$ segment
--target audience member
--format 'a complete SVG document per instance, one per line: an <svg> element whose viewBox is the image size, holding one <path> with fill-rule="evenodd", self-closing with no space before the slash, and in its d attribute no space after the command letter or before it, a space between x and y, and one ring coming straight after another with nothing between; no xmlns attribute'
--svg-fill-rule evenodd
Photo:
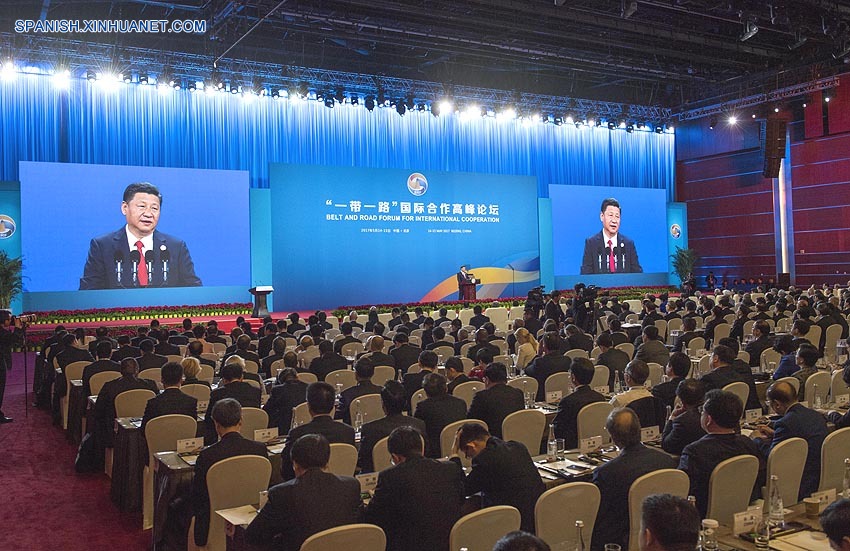
<svg viewBox="0 0 850 551"><path fill-rule="evenodd" d="M649 368L645 361L635 359L628 363L624 375L624 379L626 390L612 397L610 403L616 407L625 407L636 400L652 396L652 393L644 385L649 376Z"/></svg>
<svg viewBox="0 0 850 551"><path fill-rule="evenodd" d="M147 401L143 416L140 429L143 435L147 423L152 419L163 415L176 414L186 415L195 419L197 418L197 399L186 394L180 390L183 377L183 369L181 365L175 362L168 362L160 368L160 378L164 391Z"/></svg>
<svg viewBox="0 0 850 551"><path fill-rule="evenodd" d="M598 402L602 402L606 400L604 396L589 387L595 373L595 369L591 361L587 358L573 358L570 368L571 380L575 390L561 399L558 405L558 411L553 421L555 438L564 438L566 449L578 448L577 423L578 414L584 406ZM536 450L530 450L533 454Z"/></svg>
<svg viewBox="0 0 850 551"><path fill-rule="evenodd" d="M525 369L525 375L535 378L538 383L538 388L535 400L539 402L545 401L545 380L554 373L569 372L571 362L570 358L563 355L559 350L560 338L556 332L545 333L541 341L543 354L532 361Z"/></svg>
<svg viewBox="0 0 850 551"><path fill-rule="evenodd" d="M641 360L647 363L656 363L660 365L666 365L669 359L669 352L664 344L659 339L659 332L657 327L653 325L649 325L643 328L642 335L642 342L637 348L635 355L635 359Z"/></svg>
<svg viewBox="0 0 850 551"><path fill-rule="evenodd" d="M799 400L803 401L807 400L805 393L806 380L812 375L818 371L817 364L820 354L815 346L803 342L798 348L796 354L796 362L800 369L790 375L799 381L799 391L797 394Z"/></svg>
<svg viewBox="0 0 850 551"><path fill-rule="evenodd" d="M418 362L419 356L421 349L410 344L408 335L402 332L397 332L393 339L394 346L390 349L389 353L394 359L394 365L397 375L400 370L402 374L406 374L409 367Z"/></svg>
<svg viewBox="0 0 850 551"><path fill-rule="evenodd" d="M374 472L373 457L373 449L376 443L384 437L388 437L393 430L399 427L411 427L420 433L424 442L426 431L426 423L421 419L403 414L406 397L403 385L395 381L387 381L380 391L382 406L385 416L380 419L371 421L364 424L361 430L361 439L358 456L358 465L362 472Z"/></svg>
<svg viewBox="0 0 850 551"><path fill-rule="evenodd" d="M498 540L494 546L493 551L551 551L550 546L541 539L533 534L522 531L512 531L507 534Z"/></svg>
<svg viewBox="0 0 850 551"><path fill-rule="evenodd" d="M705 394L704 384L696 379L682 379L675 390L680 403L672 412L664 427L662 435L662 450L674 455L680 455L685 446L702 438L705 434L700 421L701 416L699 409L703 402Z"/></svg>
<svg viewBox="0 0 850 551"><path fill-rule="evenodd" d="M476 393L469 408L468 419L479 419L485 422L490 429L490 433L497 437L502 438L502 423L505 417L514 412L525 408L523 392L519 389L507 386L507 371L505 365L500 363L491 363L485 370L484 375L485 389Z"/></svg>
<svg viewBox="0 0 850 551"><path fill-rule="evenodd" d="M468 382L471 380L464 372L464 365L460 358L453 356L445 360L445 364L444 364L447 380L448 378L448 393L453 394L455 388L459 385Z"/></svg>
<svg viewBox="0 0 850 551"><path fill-rule="evenodd" d="M306 401L307 384L299 379L297 371L294 367L285 367L279 376L278 383L272 387L270 395L263 409L267 412L269 419L268 427L277 427L280 435L287 434L291 428L293 408Z"/></svg>
<svg viewBox="0 0 850 551"><path fill-rule="evenodd" d="M645 498L642 506L639 545L640 551L692 551L697 548L700 534L700 518L695 508L686 499L668 494L654 494Z"/></svg>
<svg viewBox="0 0 850 551"><path fill-rule="evenodd" d="M850 410L843 412L835 410L829 410L824 412L825 419L834 424L836 429L850 427ZM845 363L842 374L843 382L850 388L850 363Z"/></svg>
<svg viewBox="0 0 850 551"><path fill-rule="evenodd" d="M372 378L374 375L375 367L370 358L361 358L356 361L354 368L357 383L353 386L342 391L339 397L339 406L336 412L336 419L340 419L345 423L351 425L355 415L351 412L352 404L356 398L370 394L380 394L382 387L372 383Z"/></svg>
<svg viewBox="0 0 850 551"><path fill-rule="evenodd" d="M238 401L242 407L248 407L259 408L261 403L261 390L243 381L244 372L241 365L237 363L229 363L221 368L221 379L219 387L211 392L207 411L212 411L217 401L227 398L232 398ZM205 419L206 431L206 436L205 440L207 445L215 442L217 433L211 416L207 415Z"/></svg>
<svg viewBox="0 0 850 551"><path fill-rule="evenodd" d="M437 373L428 373L423 380L423 387L427 398L418 404L413 415L425 423L426 447L426 456L430 458L437 458L442 456L440 438L442 431L447 425L466 418L467 409L466 402L447 393L446 377Z"/></svg>
<svg viewBox="0 0 850 551"><path fill-rule="evenodd" d="M120 363L121 377L105 383L98 395L94 410L95 430L98 431L98 439L107 447L112 447L114 421L116 417L115 406L115 398L123 392L130 390L143 389L158 393L158 387L154 382L138 378L138 364L134 358L124 358Z"/></svg>
<svg viewBox="0 0 850 551"><path fill-rule="evenodd" d="M596 360L596 365L603 365L609 368L608 388L613 390L615 378L619 376L620 380L623 380L626 367L630 360L629 355L624 351L614 348L614 340L612 334L606 333L601 333L597 336L596 343L601 352Z"/></svg>
<svg viewBox="0 0 850 551"><path fill-rule="evenodd" d="M729 347L717 344L712 350L709 360L710 372L702 375L701 380L705 385L707 391L713 389L721 390L729 384L743 380L733 368L732 364L736 358L736 354Z"/></svg>
<svg viewBox="0 0 850 551"><path fill-rule="evenodd" d="M674 352L686 352L689 344L692 339L699 336L696 332L696 319L695 316L689 317L683 318L682 327L682 333L675 338L672 350Z"/></svg>
<svg viewBox="0 0 850 551"><path fill-rule="evenodd" d="M407 396L407 410L410 411L410 401L414 393L422 388L423 379L429 373L434 373L437 367L438 358L434 351L421 351L418 358L418 371L406 373L403 378L403 383Z"/></svg>
<svg viewBox="0 0 850 551"><path fill-rule="evenodd" d="M670 359L665 367L665 374L667 377L667 381L657 384L651 389L651 393L662 401L664 405L673 408L676 395L676 390L679 384L688 374L691 368L691 363L690 359L685 353L679 352L675 352L670 355Z"/></svg>
<svg viewBox="0 0 850 551"><path fill-rule="evenodd" d="M87 397L92 395L90 384L91 377L97 373L112 371L120 374L120 364L110 359L112 352L112 344L107 340L101 340L97 345L95 351L97 359L85 367L82 374L83 396Z"/></svg>
<svg viewBox="0 0 850 551"><path fill-rule="evenodd" d="M842 498L827 506L821 514L819 519L821 526L826 534L831 546L834 551L850 551L850 499Z"/></svg>
<svg viewBox="0 0 850 551"><path fill-rule="evenodd" d="M202 384L211 388L211 383L209 381L198 378L201 373L201 365L197 358L191 357L186 357L181 360L181 366L183 369L184 378L183 385L196 384Z"/></svg>
<svg viewBox="0 0 850 551"><path fill-rule="evenodd" d="M309 371L315 375L320 382L325 380L326 376L330 373L337 370L348 368L347 360L343 357L334 351L334 345L329 341L321 341L318 346L320 355L312 360L309 366Z"/></svg>

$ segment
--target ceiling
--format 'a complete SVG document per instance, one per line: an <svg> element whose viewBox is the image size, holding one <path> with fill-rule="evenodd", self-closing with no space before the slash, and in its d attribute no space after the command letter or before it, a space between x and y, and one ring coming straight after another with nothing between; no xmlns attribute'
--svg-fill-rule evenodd
<svg viewBox="0 0 850 551"><path fill-rule="evenodd" d="M206 35L95 34L62 36L121 48L147 48L170 54L168 63L179 64L183 54L202 55L208 61L226 52L219 66L236 68L245 63L273 63L289 67L303 67L432 82L448 90L456 86L473 86L508 91L667 107L677 111L754 94L839 73L850 59L850 1L806 0L483 0L120 0L5 0L0 15L0 27L9 49L40 37L9 34L14 19L203 19L209 23ZM759 30L744 42L740 38L749 23Z"/></svg>

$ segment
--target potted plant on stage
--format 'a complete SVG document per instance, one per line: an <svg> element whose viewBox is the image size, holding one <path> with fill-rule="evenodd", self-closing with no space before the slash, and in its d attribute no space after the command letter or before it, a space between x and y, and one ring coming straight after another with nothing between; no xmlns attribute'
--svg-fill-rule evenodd
<svg viewBox="0 0 850 551"><path fill-rule="evenodd" d="M22 257L12 258L4 251L0 251L0 309L9 309L13 300L22 290Z"/></svg>
<svg viewBox="0 0 850 551"><path fill-rule="evenodd" d="M689 248L685 249L677 246L675 254L671 255L673 269L673 273L677 275L682 283L682 289L684 293L688 295L692 294L694 290L695 280L693 272L699 260L699 256L694 249Z"/></svg>

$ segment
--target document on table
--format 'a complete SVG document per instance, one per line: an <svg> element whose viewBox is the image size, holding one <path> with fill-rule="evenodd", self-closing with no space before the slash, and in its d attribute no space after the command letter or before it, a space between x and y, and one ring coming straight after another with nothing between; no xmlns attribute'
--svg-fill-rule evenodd
<svg viewBox="0 0 850 551"><path fill-rule="evenodd" d="M809 531L803 531L776 538L770 541L770 548L779 551L831 551L828 538L823 532Z"/></svg>
<svg viewBox="0 0 850 551"><path fill-rule="evenodd" d="M239 526L246 526L251 523L258 513L257 509L252 505L245 505L243 506L221 510L217 510L216 513L232 525Z"/></svg>

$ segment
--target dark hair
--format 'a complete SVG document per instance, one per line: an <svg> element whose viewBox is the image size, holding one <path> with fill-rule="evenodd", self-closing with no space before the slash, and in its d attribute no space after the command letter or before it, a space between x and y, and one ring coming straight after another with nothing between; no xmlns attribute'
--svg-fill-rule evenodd
<svg viewBox="0 0 850 551"><path fill-rule="evenodd" d="M406 393L403 385L396 381L388 380L384 385L380 393L383 407L388 415L394 415L401 414L406 404Z"/></svg>
<svg viewBox="0 0 850 551"><path fill-rule="evenodd" d="M503 363L495 362L487 366L484 371L484 376L492 383L500 383L507 382L507 368Z"/></svg>
<svg viewBox="0 0 850 551"><path fill-rule="evenodd" d="M226 380L231 381L239 379L243 377L243 367L238 363L230 363L221 367L220 371L220 375L222 379Z"/></svg>
<svg viewBox="0 0 850 551"><path fill-rule="evenodd" d="M685 378L688 374L691 367L691 361L687 354L680 352L674 352L669 356L668 364L671 368L675 376Z"/></svg>
<svg viewBox="0 0 850 551"><path fill-rule="evenodd" d="M214 421L224 428L228 428L236 426L242 420L242 406L236 399L230 398L225 398L216 402L212 412L212 417Z"/></svg>
<svg viewBox="0 0 850 551"><path fill-rule="evenodd" d="M180 363L174 362L166 362L161 368L161 381L164 386L174 386L178 384L182 381L183 373L183 369Z"/></svg>
<svg viewBox="0 0 850 551"><path fill-rule="evenodd" d="M850 537L850 499L843 498L835 501L824 509L820 516L820 523L822 528L827 535L828 539L838 546L846 537Z"/></svg>
<svg viewBox="0 0 850 551"><path fill-rule="evenodd" d="M394 429L388 437L387 446L390 453L407 458L413 456L417 456L422 455L423 451L424 441L419 431L409 426L401 426Z"/></svg>
<svg viewBox="0 0 850 551"><path fill-rule="evenodd" d="M595 373L595 368L590 359L581 357L573 358L572 359L570 367L570 371L580 385L587 385L591 383Z"/></svg>
<svg viewBox="0 0 850 551"><path fill-rule="evenodd" d="M683 318L682 326L685 331L692 331L696 329L696 319L693 317Z"/></svg>
<svg viewBox="0 0 850 551"><path fill-rule="evenodd" d="M432 334L435 341L437 341L442 340L445 336L445 329L441 327L437 327L433 329Z"/></svg>
<svg viewBox="0 0 850 551"><path fill-rule="evenodd" d="M743 404L738 396L730 392L717 389L712 389L706 393L703 408L706 413L720 426L727 429L733 429L738 428L740 419L743 413Z"/></svg>
<svg viewBox="0 0 850 551"><path fill-rule="evenodd" d="M642 334L651 340L655 340L659 337L659 332L658 328L654 325L648 325L643 328Z"/></svg>
<svg viewBox="0 0 850 551"><path fill-rule="evenodd" d="M544 333L543 338L543 345L547 351L554 351L559 350L560 346L560 337L555 331Z"/></svg>
<svg viewBox="0 0 850 551"><path fill-rule="evenodd" d="M187 349L191 356L200 356L203 350L203 344L198 341L192 341L187 345Z"/></svg>
<svg viewBox="0 0 850 551"><path fill-rule="evenodd" d="M446 370L453 369L453 370L461 373L464 371L464 367L463 363L461 359L455 356L451 356L445 360L444 366Z"/></svg>
<svg viewBox="0 0 850 551"><path fill-rule="evenodd" d="M291 323L296 324L294 323L298 323L300 316L298 312L292 312L287 316Z"/></svg>
<svg viewBox="0 0 850 551"><path fill-rule="evenodd" d="M814 345L807 343L801 343L797 351L797 357L801 358L806 367L814 367L819 359L819 351Z"/></svg>
<svg viewBox="0 0 850 551"><path fill-rule="evenodd" d="M482 307L479 305L475 305L473 308L473 313L476 315L480 315L482 312Z"/></svg>
<svg viewBox="0 0 850 551"><path fill-rule="evenodd" d="M614 444L623 449L634 445L640 443L641 431L640 421L636 413L631 409L626 407L613 410L607 417L605 427L608 432L611 436Z"/></svg>
<svg viewBox="0 0 850 551"><path fill-rule="evenodd" d="M811 323L803 319L796 319L792 325L792 329L797 329L800 335L806 335L810 331Z"/></svg>
<svg viewBox="0 0 850 551"><path fill-rule="evenodd" d="M62 338L61 340L63 345L67 347L73 345L75 341L76 343L77 338L74 333L66 333Z"/></svg>
<svg viewBox="0 0 850 551"><path fill-rule="evenodd" d="M696 379L686 379L680 382L676 390L676 394L685 406L697 406L703 402L705 395L705 383Z"/></svg>
<svg viewBox="0 0 850 551"><path fill-rule="evenodd" d="M196 339L201 339L205 336L206 332L206 328L202 325L198 324L200 325L195 325L192 329L193 334Z"/></svg>
<svg viewBox="0 0 850 551"><path fill-rule="evenodd" d="M600 347L609 348L613 347L613 340L610 333L605 333L603 332L598 335L596 339L596 344Z"/></svg>
<svg viewBox="0 0 850 551"><path fill-rule="evenodd" d="M403 344L409 342L409 340L408 336L405 332L399 331L397 331L395 335L393 337L393 341L394 343Z"/></svg>
<svg viewBox="0 0 850 551"><path fill-rule="evenodd" d="M622 324L619 319L612 319L609 323L609 329L613 332L620 332L622 328ZM629 303L623 303L626 307Z"/></svg>
<svg viewBox="0 0 850 551"><path fill-rule="evenodd" d="M778 352L782 355L792 354L796 349L795 341L793 336L789 334L785 334L777 337L774 341L773 349Z"/></svg>
<svg viewBox="0 0 850 551"><path fill-rule="evenodd" d="M140 341L139 345L139 349L143 352L153 352L155 346L153 340L146 338Z"/></svg>
<svg viewBox="0 0 850 551"><path fill-rule="evenodd" d="M285 338L281 337L275 337L272 342L272 349L275 354L285 354L287 345Z"/></svg>
<svg viewBox="0 0 850 551"><path fill-rule="evenodd" d="M717 357L720 362L724 364L731 364L736 359L736 354L733 350L726 346L719 344L712 349L712 354Z"/></svg>
<svg viewBox="0 0 850 551"><path fill-rule="evenodd" d="M293 463L304 469L317 468L323 468L328 464L330 457L330 445L326 437L320 434L307 434L297 439L293 444L290 453L290 458Z"/></svg>
<svg viewBox="0 0 850 551"><path fill-rule="evenodd" d="M732 351L736 358L740 347L737 339L732 337L726 337L719 339L718 344L724 346L728 348Z"/></svg>
<svg viewBox="0 0 850 551"><path fill-rule="evenodd" d="M758 320L753 327L759 331L761 336L765 336L769 335L770 331L770 325L764 320Z"/></svg>
<svg viewBox="0 0 850 551"><path fill-rule="evenodd" d="M324 355L325 354L332 353L334 348L332 342L328 340L322 340L318 345L319 350L320 354Z"/></svg>
<svg viewBox="0 0 850 551"><path fill-rule="evenodd" d="M551 551L550 546L544 541L538 537L530 533L522 531L511 531L497 541L492 551Z"/></svg>
<svg viewBox="0 0 850 551"><path fill-rule="evenodd" d="M95 348L96 356L99 358L107 358L111 356L112 352L112 346L110 342L105 340L97 343Z"/></svg>
<svg viewBox="0 0 850 551"><path fill-rule="evenodd" d="M436 369L439 359L436 353L430 350L425 350L420 353L418 357L418 361L421 366L431 369Z"/></svg>
<svg viewBox="0 0 850 551"><path fill-rule="evenodd" d="M430 398L443 395L447 393L447 380L445 376L435 372L436 373L429 373L424 376L422 383L426 396Z"/></svg>
<svg viewBox="0 0 850 551"><path fill-rule="evenodd" d="M371 358L364 356L356 360L354 368L357 379L371 379L374 374L375 366Z"/></svg>
<svg viewBox="0 0 850 551"><path fill-rule="evenodd" d="M148 182L134 182L127 186L123 194L123 202L128 203L133 199L136 194L140 193L153 195L158 198L160 205L162 205L162 195L156 186Z"/></svg>
<svg viewBox="0 0 850 551"><path fill-rule="evenodd" d="M770 385L766 393L768 400L773 400L786 405L791 403L796 400L797 395L797 391L793 385L785 381L776 381Z"/></svg>
<svg viewBox="0 0 850 551"><path fill-rule="evenodd" d="M482 363L488 365L492 363L494 356L491 350L487 348L480 348L476 353L476 363Z"/></svg>
<svg viewBox="0 0 850 551"><path fill-rule="evenodd" d="M335 400L335 392L333 387L329 384L325 382L317 382L309 384L306 395L308 406L311 411L317 414L327 414L331 412L334 406Z"/></svg>
<svg viewBox="0 0 850 551"><path fill-rule="evenodd" d="M460 427L459 444L461 449L465 448L470 442L484 440L490 436L488 429L483 425L476 423L465 423Z"/></svg>
<svg viewBox="0 0 850 551"><path fill-rule="evenodd" d="M193 324L191 318L184 318L182 322L183 329L187 331L191 330L193 326Z"/></svg>
<svg viewBox="0 0 850 551"><path fill-rule="evenodd" d="M653 494L644 499L642 509L642 527L650 530L665 551L692 551L696 548L699 537L700 523L700 517L697 509L685 499L668 494Z"/></svg>
<svg viewBox="0 0 850 551"><path fill-rule="evenodd" d="M343 322L340 326L340 332L344 335L349 335L353 332L353 327L351 323L349 322Z"/></svg>
<svg viewBox="0 0 850 551"><path fill-rule="evenodd" d="M614 198L605 198L601 204L600 213L604 213L607 207L611 206L615 207L621 211L621 207L618 201Z"/></svg>
<svg viewBox="0 0 850 551"><path fill-rule="evenodd" d="M625 369L625 373L630 375L631 379L638 385L643 385L649 376L650 371L647 363L642 360L630 360Z"/></svg>

